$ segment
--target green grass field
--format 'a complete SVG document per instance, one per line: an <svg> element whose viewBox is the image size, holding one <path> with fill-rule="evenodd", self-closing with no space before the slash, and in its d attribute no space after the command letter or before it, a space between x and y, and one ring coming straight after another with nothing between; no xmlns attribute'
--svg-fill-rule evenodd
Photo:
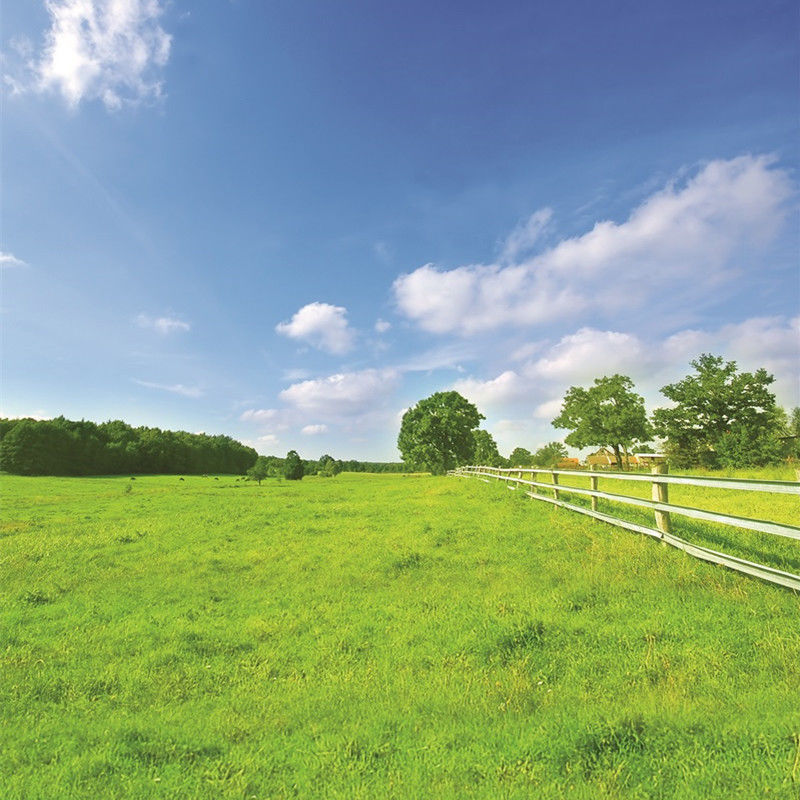
<svg viewBox="0 0 800 800"><path fill-rule="evenodd" d="M232 478L166 477L60 479L1 476L3 519L0 532L0 798L74 798L758 798L800 798L800 597L700 561L655 542L476 480L411 476L342 475L337 478L247 485ZM725 493L707 507L797 523L799 498ZM749 541L744 532L721 533L698 526L690 532L698 538L727 536L729 549L758 547L780 567L797 562L798 543ZM689 488L669 499L699 505Z"/></svg>

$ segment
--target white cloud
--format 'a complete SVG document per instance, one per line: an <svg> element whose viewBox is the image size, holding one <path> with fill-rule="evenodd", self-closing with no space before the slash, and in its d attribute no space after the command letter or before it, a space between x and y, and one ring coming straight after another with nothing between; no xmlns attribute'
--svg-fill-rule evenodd
<svg viewBox="0 0 800 800"><path fill-rule="evenodd" d="M366 413L384 402L393 392L398 382L398 374L395 370L387 369L381 370L367 369L362 371L332 375L324 378L299 382L280 392L281 399L291 406L304 412L326 418L357 415Z"/></svg>
<svg viewBox="0 0 800 800"><path fill-rule="evenodd" d="M266 434L253 439L242 438L240 441L247 446L252 447L261 455L274 455L279 444L279 438L274 434Z"/></svg>
<svg viewBox="0 0 800 800"><path fill-rule="evenodd" d="M197 398L203 396L203 391L197 387L192 387L181 384L174 384L170 385L138 380L134 379L135 383L146 388L155 389L172 393L191 398Z"/></svg>
<svg viewBox="0 0 800 800"><path fill-rule="evenodd" d="M475 357L474 347L462 342L457 342L435 347L429 350L412 354L407 360L395 365L396 369L401 372L426 372L443 369L455 369L463 372L459 365L461 361L472 361Z"/></svg>
<svg viewBox="0 0 800 800"><path fill-rule="evenodd" d="M27 266L24 261L14 256L13 254L0 251L0 269L3 269L11 267Z"/></svg>
<svg viewBox="0 0 800 800"><path fill-rule="evenodd" d="M484 381L468 378L457 381L454 385L454 389L476 404L481 409L492 406L506 404L510 402L524 398L530 390L528 381L513 370L507 370L493 379Z"/></svg>
<svg viewBox="0 0 800 800"><path fill-rule="evenodd" d="M612 331L601 331L589 328L582 328L575 333L564 337L541 358L526 368L526 374L556 381L583 381L602 375L627 372L642 367L648 360L647 350L636 335Z"/></svg>
<svg viewBox="0 0 800 800"><path fill-rule="evenodd" d="M324 424L311 424L303 427L300 432L304 435L310 435L308 436L323 434L328 431L328 426Z"/></svg>
<svg viewBox="0 0 800 800"><path fill-rule="evenodd" d="M525 421L514 419L500 419L492 427L492 432L501 435L512 433L516 433L525 429Z"/></svg>
<svg viewBox="0 0 800 800"><path fill-rule="evenodd" d="M250 409L243 412L240 416L240 421L249 422L263 423L271 421L275 418L278 413L276 409Z"/></svg>
<svg viewBox="0 0 800 800"><path fill-rule="evenodd" d="M691 330L682 331L667 338L661 346L659 356L665 366L665 371L669 380L688 373L690 369L689 362L704 352L719 354L730 360L735 360L740 370L751 371L762 367L777 378L772 388L781 403L792 406L800 405L800 316L789 319L776 316L751 318L740 323L729 323L713 331Z"/></svg>
<svg viewBox="0 0 800 800"><path fill-rule="evenodd" d="M429 263L398 278L392 285L399 310L425 330L436 333L453 332L468 335L508 325L536 325L556 319L566 323L590 312L614 320L647 302L660 314L658 303L668 297L672 308L679 297L683 305L704 300L704 294L732 273L735 259L767 245L774 237L785 216L791 184L787 173L765 156L744 156L730 160L711 161L684 183L673 182L643 201L624 222L599 221L589 233L562 241L543 252L518 264L472 264L444 271ZM525 236L512 234L511 253Z"/></svg>
<svg viewBox="0 0 800 800"><path fill-rule="evenodd" d="M537 405L533 412L533 416L539 419L551 420L556 417L560 413L563 401L563 397L556 397L558 398L553 398Z"/></svg>
<svg viewBox="0 0 800 800"><path fill-rule="evenodd" d="M351 350L354 342L355 334L348 324L346 308L318 302L313 302L299 309L289 322L280 323L275 327L278 334L304 341L321 350L334 354L343 354Z"/></svg>
<svg viewBox="0 0 800 800"><path fill-rule="evenodd" d="M84 100L100 99L108 109L117 109L127 103L135 103L162 95L161 73L169 58L171 38L158 23L163 11L159 0L45 0L50 22L39 58L28 59L26 79L6 78L15 91L57 91L73 109Z"/></svg>
<svg viewBox="0 0 800 800"><path fill-rule="evenodd" d="M391 323L379 318L376 322L374 326L375 331L379 334L382 334L388 331L391 327Z"/></svg>
<svg viewBox="0 0 800 800"><path fill-rule="evenodd" d="M475 403L479 408L489 410L495 407L505 407L541 394L541 385L580 383L601 375L640 370L648 363L647 348L632 334L583 328L572 334L564 337L537 360L528 362L519 370L507 370L490 380L480 380L471 377L457 381L453 388ZM549 405L541 414L549 413Z"/></svg>
<svg viewBox="0 0 800 800"><path fill-rule="evenodd" d="M511 353L510 358L513 361L525 361L529 359L544 348L547 342L542 341L536 341L523 344Z"/></svg>
<svg viewBox="0 0 800 800"><path fill-rule="evenodd" d="M191 329L190 323L174 318L168 317L152 317L143 313L137 316L136 321L139 327L154 330L162 335L166 335L176 332L185 332Z"/></svg>
<svg viewBox="0 0 800 800"><path fill-rule="evenodd" d="M530 250L541 238L551 221L553 216L552 208L544 208L535 212L523 223L519 225L511 232L503 243L501 259L507 262L514 261L521 255Z"/></svg>
<svg viewBox="0 0 800 800"><path fill-rule="evenodd" d="M281 380L285 382L293 382L305 379L311 377L311 373L308 369L302 368L291 368L283 370L281 377Z"/></svg>

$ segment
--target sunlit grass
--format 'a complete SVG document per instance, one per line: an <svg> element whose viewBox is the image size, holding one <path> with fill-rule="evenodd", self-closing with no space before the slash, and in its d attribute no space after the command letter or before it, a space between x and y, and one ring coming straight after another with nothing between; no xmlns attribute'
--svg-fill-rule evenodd
<svg viewBox="0 0 800 800"><path fill-rule="evenodd" d="M0 780L3 798L558 797L594 798L797 797L800 737L800 599L794 594L698 561L657 543L475 480L422 477L343 475L337 478L248 485L229 477L69 479L1 477L4 517L0 530ZM728 512L779 519L798 498L770 498L767 510L753 493ZM670 487L672 501L697 506L694 498Z"/></svg>

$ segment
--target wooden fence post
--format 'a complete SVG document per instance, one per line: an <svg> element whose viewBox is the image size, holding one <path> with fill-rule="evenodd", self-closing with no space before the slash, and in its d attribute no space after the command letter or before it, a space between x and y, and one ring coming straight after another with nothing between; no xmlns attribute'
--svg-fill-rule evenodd
<svg viewBox="0 0 800 800"><path fill-rule="evenodd" d="M599 482L598 477L593 475L594 476L590 476L590 487L592 491L597 491ZM591 500L591 510L597 512L598 510L598 498L592 495ZM597 466L594 464L589 467L592 472L597 472Z"/></svg>
<svg viewBox="0 0 800 800"><path fill-rule="evenodd" d="M552 481L554 486L553 493L554 499L559 500L559 495L558 487L559 481L559 476L555 472L551 473Z"/></svg>
<svg viewBox="0 0 800 800"><path fill-rule="evenodd" d="M668 484L654 481L652 484L652 499L657 502L668 503ZM655 517L656 527L663 533L671 533L671 524L669 512L655 510ZM665 464L659 464L652 467L651 473L655 475L668 473L668 466Z"/></svg>

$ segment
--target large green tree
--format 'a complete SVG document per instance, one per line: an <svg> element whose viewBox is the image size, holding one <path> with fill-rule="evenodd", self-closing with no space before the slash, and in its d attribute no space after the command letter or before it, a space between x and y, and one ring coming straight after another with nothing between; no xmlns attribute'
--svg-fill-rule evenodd
<svg viewBox="0 0 800 800"><path fill-rule="evenodd" d="M657 409L653 416L656 433L666 439L666 449L673 463L685 467L700 465L712 467L758 466L780 460L781 415L769 386L775 381L763 368L752 372L739 372L736 363L711 354L704 354L690 363L695 371L678 382L663 387L661 391L674 405L670 408Z"/></svg>
<svg viewBox="0 0 800 800"><path fill-rule="evenodd" d="M652 435L652 430L646 414L643 398L633 391L634 384L628 376L616 375L596 379L590 388L571 387L565 396L560 414L552 423L557 428L567 429L571 431L565 438L566 443L578 448L593 446L611 447L614 453L618 469L623 470L622 456L636 441L648 441Z"/></svg>
<svg viewBox="0 0 800 800"><path fill-rule="evenodd" d="M420 401L403 415L397 445L404 461L410 468L426 470L439 475L459 465L469 463L474 456L475 444L473 432L484 418L473 404L456 391L436 393Z"/></svg>

